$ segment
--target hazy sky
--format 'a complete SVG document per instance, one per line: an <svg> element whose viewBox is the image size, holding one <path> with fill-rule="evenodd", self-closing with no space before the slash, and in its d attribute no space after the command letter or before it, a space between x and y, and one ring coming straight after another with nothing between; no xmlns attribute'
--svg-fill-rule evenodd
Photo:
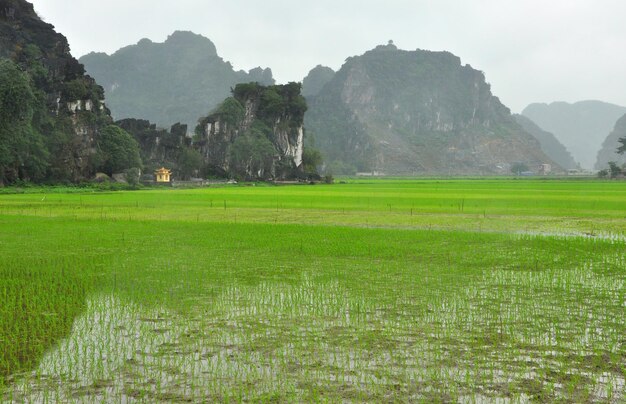
<svg viewBox="0 0 626 404"><path fill-rule="evenodd" d="M178 0L174 1L144 0L69 1L65 0L32 0L38 13L68 38L74 56L79 57L91 51L111 53L142 38L162 42L174 30L188 30L204 35L214 42L220 55L237 69L249 69L256 66L271 67L277 82L299 81L318 63L338 70L347 57L360 54L391 39L401 49L448 50L475 68L484 71L495 95L515 112L519 112L530 102L574 101L596 99L626 106L626 0L345 0L321 0L309 1L285 0Z"/></svg>

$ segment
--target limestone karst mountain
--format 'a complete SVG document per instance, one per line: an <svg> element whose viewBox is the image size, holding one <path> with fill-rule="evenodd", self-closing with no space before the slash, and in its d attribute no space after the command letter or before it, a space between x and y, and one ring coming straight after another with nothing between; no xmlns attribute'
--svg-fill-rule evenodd
<svg viewBox="0 0 626 404"><path fill-rule="evenodd" d="M400 50L391 42L358 56L350 57L336 74L315 95L308 96L309 108L304 123L325 158L328 170L337 173L352 173L356 171L376 171L388 174L485 174L509 173L511 164L521 162L532 168L543 163L555 164L541 150L539 141L522 129L511 115L510 111L492 93L483 73L467 65L462 65L459 58L448 52L434 52L422 50L408 51ZM315 69L304 82L312 80Z"/></svg>
<svg viewBox="0 0 626 404"><path fill-rule="evenodd" d="M257 83L238 84L233 90L232 97L227 98L216 110L201 120L196 128L195 146L200 152L214 175L227 175L250 179L293 178L304 175L304 133L303 120L307 107L305 99L301 95L301 86L298 82L285 85L262 86Z"/></svg>

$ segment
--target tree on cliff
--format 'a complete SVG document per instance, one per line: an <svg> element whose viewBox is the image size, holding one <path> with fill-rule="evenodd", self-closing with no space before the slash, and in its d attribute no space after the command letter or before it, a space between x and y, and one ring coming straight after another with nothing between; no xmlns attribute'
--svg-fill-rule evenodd
<svg viewBox="0 0 626 404"><path fill-rule="evenodd" d="M131 135L119 127L114 125L110 125L102 130L98 143L98 151L94 158L95 165L97 169L110 175L122 172L127 169L132 168L140 168L142 164L140 156L138 144Z"/></svg>
<svg viewBox="0 0 626 404"><path fill-rule="evenodd" d="M178 172L182 180L189 180L192 176L196 175L203 166L202 155L198 151L188 147L184 147L180 152L177 163L178 163Z"/></svg>
<svg viewBox="0 0 626 404"><path fill-rule="evenodd" d="M45 174L47 166L47 152L40 134L33 128L32 121L35 110L38 105L37 99L31 86L29 76L20 70L15 63L4 58L0 63L0 184L9 183L19 180L41 179Z"/></svg>
<svg viewBox="0 0 626 404"><path fill-rule="evenodd" d="M276 151L274 147L267 137L271 131L267 126L260 122L255 122L252 127L241 136L237 137L230 148L229 161L231 172L239 178L250 179L254 177L262 178L271 175L272 168ZM253 176L249 175L254 172Z"/></svg>

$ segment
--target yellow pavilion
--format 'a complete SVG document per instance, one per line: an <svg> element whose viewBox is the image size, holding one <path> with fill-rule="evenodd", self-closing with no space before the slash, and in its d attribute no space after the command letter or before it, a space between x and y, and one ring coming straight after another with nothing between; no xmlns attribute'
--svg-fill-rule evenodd
<svg viewBox="0 0 626 404"><path fill-rule="evenodd" d="M170 182L171 171L170 170L163 167L155 171L156 182Z"/></svg>

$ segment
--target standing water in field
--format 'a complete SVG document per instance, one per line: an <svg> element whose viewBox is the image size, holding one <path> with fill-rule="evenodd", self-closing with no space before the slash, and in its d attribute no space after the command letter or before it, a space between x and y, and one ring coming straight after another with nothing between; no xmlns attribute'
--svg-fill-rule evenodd
<svg viewBox="0 0 626 404"><path fill-rule="evenodd" d="M313 399L317 391L336 398L356 400L384 399L396 385L402 396L417 400L439 397L443 394L469 400L515 397L530 400L536 379L549 377L551 397L587 397L591 399L615 399L624 388L624 375L619 368L621 331L626 328L625 320L614 315L625 308L623 279L618 282L595 274L588 268L561 271L536 272L505 270L486 275L464 288L445 289L435 283L429 292L399 290L399 295L377 298L343 287L340 282L318 281L312 276L299 283L263 282L255 286L235 285L225 288L219 296L205 300L199 299L195 309L184 313L144 307L109 295L95 296L88 301L86 313L75 322L71 335L45 356L38 368L13 385L3 398L10 401L151 401L253 399L268 397L301 400ZM552 310L566 300L568 316L563 318ZM586 289L594 289L597 301L583 298ZM596 364L615 360L615 370ZM602 309L597 304L615 301L615 307ZM560 373L563 366L569 367L566 374Z"/></svg>

